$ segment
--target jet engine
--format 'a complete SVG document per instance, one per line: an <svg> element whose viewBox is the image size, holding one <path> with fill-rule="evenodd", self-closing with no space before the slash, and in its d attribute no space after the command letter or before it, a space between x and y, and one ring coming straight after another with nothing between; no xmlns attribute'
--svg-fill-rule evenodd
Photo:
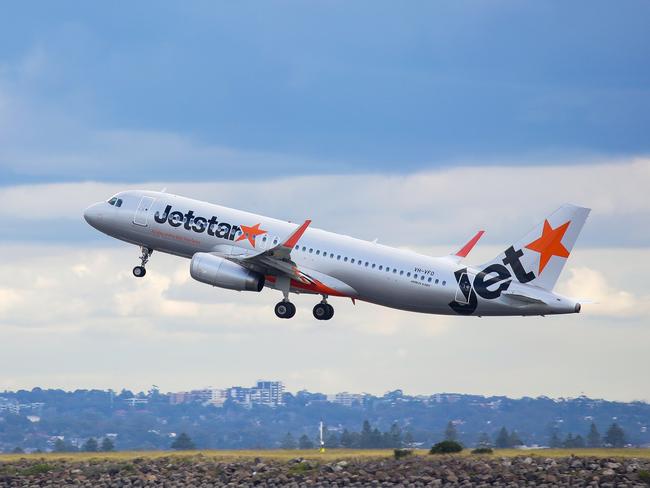
<svg viewBox="0 0 650 488"><path fill-rule="evenodd" d="M231 261L208 253L195 253L191 260L190 271L191 277L200 282L219 287L239 291L260 291L264 288L265 279L263 275L252 271Z"/></svg>

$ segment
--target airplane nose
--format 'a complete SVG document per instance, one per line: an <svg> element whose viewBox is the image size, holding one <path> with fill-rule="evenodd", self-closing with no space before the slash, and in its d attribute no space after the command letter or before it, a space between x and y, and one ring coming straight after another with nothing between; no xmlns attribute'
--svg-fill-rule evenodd
<svg viewBox="0 0 650 488"><path fill-rule="evenodd" d="M100 208L100 204L94 204L85 209L84 214L84 218L88 224L96 228L101 222L103 218L102 209Z"/></svg>

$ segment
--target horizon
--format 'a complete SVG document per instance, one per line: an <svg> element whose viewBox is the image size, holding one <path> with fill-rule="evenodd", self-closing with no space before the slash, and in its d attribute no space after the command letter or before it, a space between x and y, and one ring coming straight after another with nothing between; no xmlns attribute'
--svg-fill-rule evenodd
<svg viewBox="0 0 650 488"><path fill-rule="evenodd" d="M187 387L181 390L171 390L165 391L158 388L158 393L162 395L170 395L178 393L186 393L213 390L226 390L239 387L252 388L257 381L278 381L283 384L284 392L294 396L302 392L325 395L329 402L329 398L339 394L348 394L380 398L400 390L403 396L415 398L423 397L427 398L439 395L492 398L506 398L510 400L537 399L547 399L553 401L570 401L584 399L592 401L600 401L614 403L640 403L649 404L650 402L641 399L631 400L623 400L598 397L594 397L584 394L576 396L556 397L545 395L525 395L516 397L503 394L484 394L449 391L438 391L427 393L409 393L399 388L381 393L374 393L366 391L340 391L330 392L311 390L307 388L288 390L282 380L258 379L249 386L242 384L223 386ZM37 389L44 391L62 391L66 393L73 393L79 391L95 391L118 394L125 390L135 395L143 394L147 395L151 393L156 385L151 385L150 390L124 387L116 388L81 388L70 389L51 387L43 387L35 386L31 388L20 388L13 390L0 390L0 396L4 393L16 393L20 391L32 392Z"/></svg>

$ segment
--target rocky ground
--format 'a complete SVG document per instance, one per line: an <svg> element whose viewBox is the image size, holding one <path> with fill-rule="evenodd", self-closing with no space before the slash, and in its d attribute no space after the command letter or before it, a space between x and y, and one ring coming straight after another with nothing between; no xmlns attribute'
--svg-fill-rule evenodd
<svg viewBox="0 0 650 488"><path fill-rule="evenodd" d="M256 459L228 462L198 455L190 457L137 458L124 461L108 460L60 460L28 458L10 462L0 462L0 487L57 487L61 486L106 487L149 487L302 486L397 486L408 487L431 486L494 486L509 487L532 486L553 486L650 487L650 459L605 459L590 457L566 457L562 458L524 457L511 458L468 456L411 456L401 460L387 459L365 459L322 462L297 458L289 461Z"/></svg>

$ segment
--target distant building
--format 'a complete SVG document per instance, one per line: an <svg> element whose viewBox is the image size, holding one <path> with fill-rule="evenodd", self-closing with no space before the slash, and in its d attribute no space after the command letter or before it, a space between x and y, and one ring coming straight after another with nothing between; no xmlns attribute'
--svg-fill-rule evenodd
<svg viewBox="0 0 650 488"><path fill-rule="evenodd" d="M17 415L20 411L20 407L17 401L3 397L0 397L0 413L6 412L8 413Z"/></svg>
<svg viewBox="0 0 650 488"><path fill-rule="evenodd" d="M451 394L441 393L443 394L438 393L438 394L431 395L430 400L433 403L454 403L459 401L462 397L458 394Z"/></svg>
<svg viewBox="0 0 650 488"><path fill-rule="evenodd" d="M247 388L239 386L235 386L227 389L228 398L235 403L242 405L248 408L252 407L251 399L250 388Z"/></svg>
<svg viewBox="0 0 650 488"><path fill-rule="evenodd" d="M218 407L222 407L228 398L228 389L223 389L211 388L211 395L208 401L209 404Z"/></svg>
<svg viewBox="0 0 650 488"><path fill-rule="evenodd" d="M340 392L335 395L332 402L338 404L348 407L355 405L361 405L363 401L363 394L358 394L346 392Z"/></svg>
<svg viewBox="0 0 650 488"><path fill-rule="evenodd" d="M191 401L202 403L208 403L212 396L212 388L204 388L190 391Z"/></svg>
<svg viewBox="0 0 650 488"><path fill-rule="evenodd" d="M170 404L174 405L181 404L189 402L190 393L186 392L177 392L175 393L171 393L169 394Z"/></svg>
<svg viewBox="0 0 650 488"><path fill-rule="evenodd" d="M235 386L225 389L209 388L187 392L183 392L171 393L169 396L171 404L179 404L195 402L218 407L222 407L227 400L229 400L246 408L252 408L253 405L263 405L274 407L284 405L284 386L282 382L278 381L268 381L260 380L252 387Z"/></svg>
<svg viewBox="0 0 650 488"><path fill-rule="evenodd" d="M127 405L131 407L135 407L137 405L144 405L148 404L148 399L146 398L131 397L131 398L124 399L124 401Z"/></svg>
<svg viewBox="0 0 650 488"><path fill-rule="evenodd" d="M266 381L260 380L254 387L248 388L237 386L228 389L228 398L234 402L244 406L249 409L254 405L264 405L274 407L284 405L284 386L282 382L278 381Z"/></svg>
<svg viewBox="0 0 650 488"><path fill-rule="evenodd" d="M274 407L279 406L284 404L284 386L282 382L278 381L258 381L255 387L251 388L251 400L253 404L265 405Z"/></svg>

